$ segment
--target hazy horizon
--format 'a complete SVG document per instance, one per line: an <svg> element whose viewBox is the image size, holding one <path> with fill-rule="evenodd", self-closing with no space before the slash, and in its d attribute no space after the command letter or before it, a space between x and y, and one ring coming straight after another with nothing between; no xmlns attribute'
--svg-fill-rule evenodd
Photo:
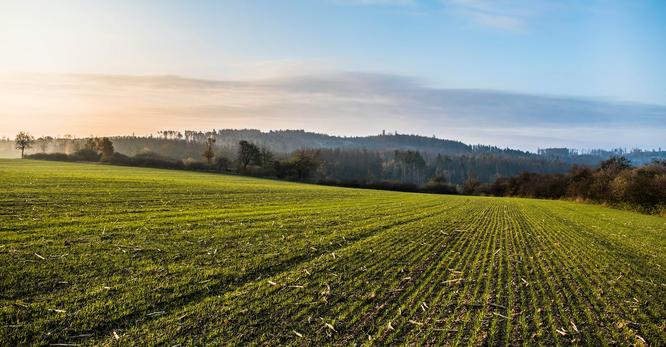
<svg viewBox="0 0 666 347"><path fill-rule="evenodd" d="M184 78L175 76L145 76L70 74L18 74L0 76L0 86L7 90L0 120L0 136L11 137L20 130L26 130L37 136L71 134L77 136L149 135L163 129L186 130L206 130L228 128L250 128L262 130L297 129L340 136L360 136L375 135L383 131L422 135L455 140L471 144L486 144L532 151L545 147L598 148L610 149L620 147L650 149L661 147L666 129L666 106L608 101L601 99L511 93L502 91L467 89L440 89L427 86L414 79L391 75L339 72L316 75L240 81L220 81Z"/></svg>

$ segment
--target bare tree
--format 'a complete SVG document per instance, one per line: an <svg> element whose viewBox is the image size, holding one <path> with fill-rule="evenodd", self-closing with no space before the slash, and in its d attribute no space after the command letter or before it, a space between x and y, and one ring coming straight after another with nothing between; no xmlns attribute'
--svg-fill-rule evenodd
<svg viewBox="0 0 666 347"><path fill-rule="evenodd" d="M241 166L243 171L247 171L247 166L251 163L256 163L260 162L261 152L258 146L245 140L239 141L238 160Z"/></svg>
<svg viewBox="0 0 666 347"><path fill-rule="evenodd" d="M97 138L96 141L96 150L101 154L102 158L102 159L106 160L110 158L113 154L114 152L114 148L113 144L108 137L105 137L101 138Z"/></svg>
<svg viewBox="0 0 666 347"><path fill-rule="evenodd" d="M16 149L20 149L21 151L21 158L24 158L24 153L25 149L27 149L31 148L33 143L34 143L34 137L28 133L22 131L17 134L15 139Z"/></svg>
<svg viewBox="0 0 666 347"><path fill-rule="evenodd" d="M207 159L208 164L211 164L214 157L214 153L213 146L216 141L214 138L208 138L206 144L206 149L203 154L203 157Z"/></svg>

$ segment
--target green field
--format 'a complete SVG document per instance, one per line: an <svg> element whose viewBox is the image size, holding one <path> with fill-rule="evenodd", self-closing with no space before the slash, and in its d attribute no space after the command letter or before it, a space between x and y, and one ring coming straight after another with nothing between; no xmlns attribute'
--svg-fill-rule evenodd
<svg viewBox="0 0 666 347"><path fill-rule="evenodd" d="M0 160L0 345L45 344L196 345L207 344L379 344L595 344L666 344L666 219L597 206L558 201L431 195L337 188L231 176L163 170L21 160Z"/></svg>

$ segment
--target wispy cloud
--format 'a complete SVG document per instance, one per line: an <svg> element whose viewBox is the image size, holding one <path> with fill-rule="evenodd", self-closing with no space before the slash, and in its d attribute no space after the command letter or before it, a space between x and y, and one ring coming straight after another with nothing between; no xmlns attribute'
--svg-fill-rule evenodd
<svg viewBox="0 0 666 347"><path fill-rule="evenodd" d="M518 33L529 31L531 25L541 18L563 10L578 10L589 6L570 0L562 0L558 2L547 0L420 0L330 0L335 3L347 5L380 6L408 6L436 13L442 11L448 14L460 17L476 25L488 28Z"/></svg>
<svg viewBox="0 0 666 347"><path fill-rule="evenodd" d="M398 6L415 5L417 2L417 0L331 0L335 3L347 5L387 5Z"/></svg>
<svg viewBox="0 0 666 347"><path fill-rule="evenodd" d="M666 106L612 102L596 99L532 95L488 90L442 89L429 87L414 79L396 75L338 72L295 77L286 77L247 81L222 81L182 78L175 76L62 75L0 77L0 89L6 91L0 105L0 129L7 132L0 135L9 136L19 129L26 129L38 135L72 133L80 135L105 135L134 133L147 134L162 128L255 128L264 129L297 128L344 135L364 135L377 133L383 129L457 139L472 143L485 143L529 149L548 146L603 147L627 146L656 147L663 145L663 135L666 131Z"/></svg>
<svg viewBox="0 0 666 347"><path fill-rule="evenodd" d="M479 25L492 28L518 32L526 31L531 21L549 12L554 10L556 6L551 2L544 0L532 0L528 1L514 0L443 0L444 4L453 11L467 18L471 21Z"/></svg>

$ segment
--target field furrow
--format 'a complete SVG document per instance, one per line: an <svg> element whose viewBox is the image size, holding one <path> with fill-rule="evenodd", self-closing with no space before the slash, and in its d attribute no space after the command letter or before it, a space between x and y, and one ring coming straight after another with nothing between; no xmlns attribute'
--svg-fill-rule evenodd
<svg viewBox="0 0 666 347"><path fill-rule="evenodd" d="M0 345L152 345L255 344L278 345L555 345L666 344L666 219L562 201L429 195L326 187L232 176L83 164L1 160L0 166L0 258Z"/></svg>

